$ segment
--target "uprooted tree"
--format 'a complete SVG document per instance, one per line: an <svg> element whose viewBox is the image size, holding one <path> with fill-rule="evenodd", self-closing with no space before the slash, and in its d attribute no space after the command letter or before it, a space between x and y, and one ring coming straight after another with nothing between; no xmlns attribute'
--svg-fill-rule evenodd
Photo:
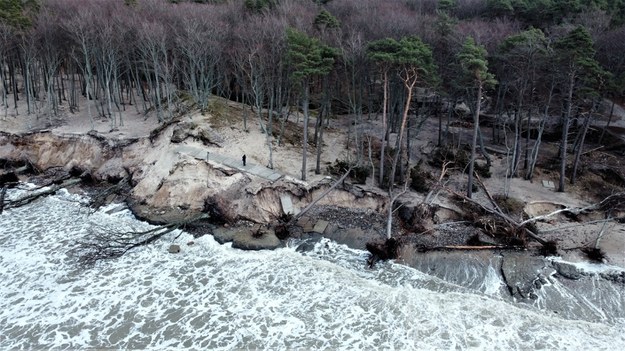
<svg viewBox="0 0 625 351"><path fill-rule="evenodd" d="M202 214L188 220L172 223L145 230L130 230L124 231L114 230L104 227L93 227L90 232L88 239L80 243L77 251L80 262L86 265L92 265L101 260L117 258L138 247L144 246L152 243L159 239L166 234L182 228L193 223L209 217L207 214Z"/></svg>

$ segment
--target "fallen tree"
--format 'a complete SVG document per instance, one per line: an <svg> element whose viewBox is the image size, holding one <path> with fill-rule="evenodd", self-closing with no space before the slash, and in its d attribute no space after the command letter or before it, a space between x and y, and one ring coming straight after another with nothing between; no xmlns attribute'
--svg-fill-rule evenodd
<svg viewBox="0 0 625 351"><path fill-rule="evenodd" d="M88 240L79 243L77 250L80 262L85 265L92 265L101 260L117 258L138 247L144 246L152 243L159 239L166 234L194 223L200 220L210 218L206 213L188 220L164 225L147 230L139 231L122 231L112 230L106 227L93 227Z"/></svg>
<svg viewBox="0 0 625 351"><path fill-rule="evenodd" d="M561 213L576 215L593 211L601 211L607 213L614 211L625 211L625 192L622 192L610 195L598 203L593 204L583 207L576 208L570 207L557 210L547 214L530 218L520 221L514 219L503 211L480 179L476 176L477 182L484 192L488 200L492 207L488 207L476 200L468 197L453 190L448 188L445 189L453 195L477 207L485 212L495 216L501 224L507 227L509 232L518 233L523 233L540 244L552 254L555 250L555 243L551 241L547 241L540 237L540 232L532 225L538 221L544 220Z"/></svg>
<svg viewBox="0 0 625 351"><path fill-rule="evenodd" d="M39 187L34 189L25 195L13 200L6 201L4 195L2 197L2 205L0 205L0 208L4 210L24 206L42 197L51 195L55 193L59 190L63 188L70 187L79 183L82 181L80 178L71 178L64 180L59 180L57 184L50 184Z"/></svg>

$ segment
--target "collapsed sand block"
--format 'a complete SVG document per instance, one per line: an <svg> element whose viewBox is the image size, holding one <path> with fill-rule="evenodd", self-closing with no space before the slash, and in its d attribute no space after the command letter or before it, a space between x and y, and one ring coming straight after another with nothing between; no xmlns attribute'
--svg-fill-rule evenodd
<svg viewBox="0 0 625 351"><path fill-rule="evenodd" d="M314 227L313 227L312 231L317 233L322 234L324 233L329 224L330 223L324 220L318 220Z"/></svg>

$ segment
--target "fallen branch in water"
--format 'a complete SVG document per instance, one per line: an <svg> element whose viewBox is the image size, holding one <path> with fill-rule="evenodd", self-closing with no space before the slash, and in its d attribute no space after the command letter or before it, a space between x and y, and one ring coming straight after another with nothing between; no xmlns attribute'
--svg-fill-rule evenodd
<svg viewBox="0 0 625 351"><path fill-rule="evenodd" d="M63 188L69 187L77 184L81 182L81 178L71 178L71 179L63 181L58 184L54 184L48 187L40 187L33 190L27 194L17 199L4 202L4 198L2 204L3 209L17 208L28 204L38 199L38 198L54 194L59 190Z"/></svg>
<svg viewBox="0 0 625 351"><path fill-rule="evenodd" d="M94 211L107 204L109 196L114 195L120 194L123 189L130 186L128 177L125 177L116 184L107 187L101 190L94 194L90 195L90 206L92 209Z"/></svg>
<svg viewBox="0 0 625 351"><path fill-rule="evenodd" d="M150 244L159 239L166 234L197 221L208 218L208 215L203 214L189 220L160 226L144 231L112 231L107 228L100 227L93 230L89 241L81 242L77 250L80 262L85 265L92 265L101 260L118 258L133 249Z"/></svg>

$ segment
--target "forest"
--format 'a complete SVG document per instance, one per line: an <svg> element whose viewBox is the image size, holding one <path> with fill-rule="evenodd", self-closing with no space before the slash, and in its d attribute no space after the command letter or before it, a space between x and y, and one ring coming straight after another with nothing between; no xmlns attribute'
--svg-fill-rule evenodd
<svg viewBox="0 0 625 351"><path fill-rule="evenodd" d="M566 183L575 183L586 135L604 100L622 104L625 94L625 0L221 0L3 0L0 5L0 117L32 115L53 120L62 106L71 112L86 110L91 123L97 118L107 118L112 130L124 123L122 112L127 109L156 114L157 123L166 124L191 106L210 113L216 96L250 105L253 113L242 118L257 118L267 135L274 135L294 108L303 115L302 180L306 178L307 139L322 140L325 122L331 118L349 118L356 166L375 162L375 167L363 166L382 188L404 180L409 169L411 134L425 118L438 118L438 146L451 143L450 123L468 123L473 131L467 164L467 197L471 197L474 173L491 166L480 125L487 122L492 127L492 141L506 146L510 154L506 174L532 180L542 137L547 134L559 143L557 191L565 191ZM359 125L369 119L381 119L383 127L374 135L365 134ZM455 107L461 104L469 108L463 120ZM314 114L314 131L307 130ZM317 173L321 149L317 148ZM391 132L398 136L390 143Z"/></svg>

